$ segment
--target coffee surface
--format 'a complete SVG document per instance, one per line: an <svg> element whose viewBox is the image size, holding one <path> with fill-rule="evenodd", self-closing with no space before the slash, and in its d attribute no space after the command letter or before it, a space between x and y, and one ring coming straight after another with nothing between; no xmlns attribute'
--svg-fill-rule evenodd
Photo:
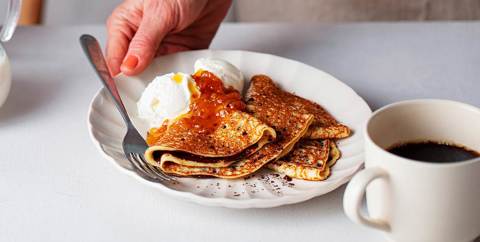
<svg viewBox="0 0 480 242"><path fill-rule="evenodd" d="M480 156L480 153L462 146L442 143L433 141L426 141L422 142L409 142L397 145L394 146L388 149L389 152L402 157L415 160L426 162L437 163L441 163L458 162L475 158Z"/></svg>

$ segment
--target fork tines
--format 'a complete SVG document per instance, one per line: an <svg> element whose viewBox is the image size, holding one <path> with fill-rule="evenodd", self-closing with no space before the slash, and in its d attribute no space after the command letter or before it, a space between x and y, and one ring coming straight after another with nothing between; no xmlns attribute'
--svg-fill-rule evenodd
<svg viewBox="0 0 480 242"><path fill-rule="evenodd" d="M134 165L136 171L142 173L141 175L142 175L154 180L167 181L175 181L175 178L172 177L165 174L160 170L158 168L147 163L143 156L143 155L136 153L129 153L127 157L132 164L133 165Z"/></svg>

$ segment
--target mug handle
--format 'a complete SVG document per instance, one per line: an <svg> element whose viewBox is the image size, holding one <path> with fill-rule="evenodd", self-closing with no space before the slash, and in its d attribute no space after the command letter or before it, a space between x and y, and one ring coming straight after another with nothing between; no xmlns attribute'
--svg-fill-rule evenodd
<svg viewBox="0 0 480 242"><path fill-rule="evenodd" d="M8 7L8 11L6 16L2 27L0 33L0 41L3 42L10 40L16 27L18 19L20 14L21 0L9 0Z"/></svg>
<svg viewBox="0 0 480 242"><path fill-rule="evenodd" d="M363 213L361 211L362 204L365 193L366 187L374 180L380 178L387 178L388 174L382 169L378 167L370 167L372 168L367 168L359 172L352 178L347 187L345 191L343 203L345 212L348 217L353 221L359 224L378 229L385 231L390 231L390 226L388 222L380 219L371 218Z"/></svg>

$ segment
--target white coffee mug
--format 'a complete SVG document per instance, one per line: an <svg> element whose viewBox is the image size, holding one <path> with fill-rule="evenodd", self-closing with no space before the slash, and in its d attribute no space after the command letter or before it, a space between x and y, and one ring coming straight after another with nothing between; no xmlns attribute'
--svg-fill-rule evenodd
<svg viewBox="0 0 480 242"><path fill-rule="evenodd" d="M389 239L399 242L460 242L473 241L480 233L480 158L450 163L431 163L412 160L389 153L386 149L396 144L408 142L425 140L450 142L466 146L480 152L480 109L466 104L452 101L427 99L400 102L386 106L373 113L364 130L365 144L365 169L356 174L347 186L344 197L344 210L348 217L354 222L384 231ZM362 204L365 192L368 214L362 212Z"/></svg>

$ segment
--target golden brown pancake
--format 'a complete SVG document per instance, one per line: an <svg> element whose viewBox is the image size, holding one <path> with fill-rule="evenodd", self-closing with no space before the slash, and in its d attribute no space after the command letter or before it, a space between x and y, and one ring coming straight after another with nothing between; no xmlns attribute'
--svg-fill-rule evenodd
<svg viewBox="0 0 480 242"><path fill-rule="evenodd" d="M318 104L306 99L284 91L277 87L273 81L267 75L257 75L251 78L256 80L251 85L255 85L255 89L272 96L276 100L282 100L282 102L300 112L314 115L314 120L308 131L303 137L313 139L336 139L348 137L350 134L350 129L346 126L337 122L325 109ZM247 95L247 103L249 97Z"/></svg>
<svg viewBox="0 0 480 242"><path fill-rule="evenodd" d="M146 160L152 163L170 161L183 165L209 167L225 167L237 161L244 159L275 139L276 135L274 130L261 121L244 111L246 107L239 92L231 88L225 88L221 80L210 72L203 71L192 76L196 82L191 86L192 94L192 99L189 105L189 112L166 123L158 128L151 129L147 136L147 142L150 146L145 153Z"/></svg>
<svg viewBox="0 0 480 242"><path fill-rule="evenodd" d="M326 140L308 140L304 139L295 145L295 148L286 156L279 160L270 162L267 167L273 170L284 174L292 178L314 181L318 181L325 180L330 174L331 170L331 166L333 166L340 156L340 154L336 146L334 141Z"/></svg>
<svg viewBox="0 0 480 242"><path fill-rule="evenodd" d="M158 166L165 172L172 175L181 176L210 176L228 179L239 178L251 174L279 155L282 151L282 147L276 143L269 143L257 152L246 158L236 162L227 167L211 167L189 166L176 163L173 161L166 161L154 164L154 165Z"/></svg>
<svg viewBox="0 0 480 242"><path fill-rule="evenodd" d="M337 124L328 126L318 125L320 124L316 124L311 126L307 132L304 137L306 138L313 139L337 139L349 137L351 132L349 128L346 126L342 124Z"/></svg>
<svg viewBox="0 0 480 242"><path fill-rule="evenodd" d="M275 171L286 174L289 177L307 180L323 180L327 178L329 174L329 170L327 163L329 157L330 145L330 140L309 140L303 139L297 143L292 151L284 157L276 161L270 162L267 167Z"/></svg>
<svg viewBox="0 0 480 242"><path fill-rule="evenodd" d="M255 76L248 91L248 97L247 110L255 117L267 125L275 129L277 135L274 141L265 145L256 152L247 157L240 159L230 163L232 161L228 156L224 160L223 164L230 164L226 167L216 167L196 166L188 165L172 159L168 160L157 160L152 163L160 167L164 172L179 176L184 176L201 175L225 178L236 178L248 175L259 169L269 162L289 152L295 144L307 131L313 120L313 115L300 112L290 106L282 100L263 92L255 87Z"/></svg>
<svg viewBox="0 0 480 242"><path fill-rule="evenodd" d="M302 114L309 117L313 123L313 115L301 111L290 105L287 100L284 99L283 91L276 87L272 89L270 85L264 85L267 83L271 83L274 85L272 80L268 76L262 75L257 75L252 77L251 82L246 94L247 106L247 110L252 113L255 117L264 122L275 130L277 135L277 139L280 140L286 136L288 137L294 129L298 128L291 116L293 115L297 116ZM283 151L277 159L287 154L299 139L299 138L294 141L296 142L291 142L283 148ZM303 136L308 129L301 134Z"/></svg>
<svg viewBox="0 0 480 242"><path fill-rule="evenodd" d="M268 168L273 170L284 174L289 177L299 179L311 181L322 181L328 178L330 174L330 170L329 166L324 169L320 169L317 167L308 166L290 162L279 162L275 161L268 164Z"/></svg>
<svg viewBox="0 0 480 242"><path fill-rule="evenodd" d="M154 141L144 155L148 159L154 156L160 156L167 151L171 151L182 152L204 157L225 157L237 155L254 144L258 144L260 148L269 141L275 139L276 135L274 130L263 122L247 113L239 111L234 111L221 118L219 124L213 132L196 132L188 127L174 123L166 128L154 130L149 133L150 139Z"/></svg>
<svg viewBox="0 0 480 242"><path fill-rule="evenodd" d="M320 169L324 169L327 165L327 162L329 158L330 144L331 140L316 140L302 139L295 145L294 149L284 157L278 161L292 162L308 166L316 167Z"/></svg>
<svg viewBox="0 0 480 242"><path fill-rule="evenodd" d="M330 146L329 159L327 163L327 166L330 167L334 166L338 160L341 156L341 153L337 146L335 142L331 141L333 142L330 142Z"/></svg>
<svg viewBox="0 0 480 242"><path fill-rule="evenodd" d="M265 110L272 108L282 116L287 116L292 112L299 112L314 116L312 124L301 141L297 143L291 152L289 153L293 146L287 147L277 159L267 164L269 168L293 178L316 181L325 180L330 174L330 167L340 158L340 153L334 141L328 140L308 140L311 139L340 138L347 137L350 133L348 127L338 123L331 115L318 104L284 91L277 87L269 77L264 75L257 75L252 78L251 84L246 96L247 104L247 109L253 113L255 117L263 121L275 129L278 137L281 137L283 130L274 124L268 123L272 112L265 112ZM258 103L252 107L251 103Z"/></svg>
<svg viewBox="0 0 480 242"><path fill-rule="evenodd" d="M330 174L330 167L340 158L340 153L336 146L334 141L322 138L341 138L348 136L351 131L345 126L340 124L319 105L284 91L277 87L269 77L264 75L257 75L252 78L251 83L246 95L248 113L253 116L244 115L242 119L238 117L222 119L222 123L219 127L226 123L226 131L216 130L210 136L189 132L178 127L165 130L165 135L159 138L156 146L150 148L146 153L147 160L152 164L159 167L166 173L178 176L210 176L230 179L246 176L266 165L271 169L291 177L307 180L317 181L326 179ZM246 131L249 138L236 140L239 134L245 135ZM248 123L237 120L249 119ZM186 133L187 137L177 135ZM312 140L319 138L323 140Z"/></svg>
<svg viewBox="0 0 480 242"><path fill-rule="evenodd" d="M272 123L276 124L281 128L285 128L286 132L282 135L281 139L278 139L271 143L267 144L258 151L247 157L234 162L234 163L227 167L222 167L190 166L178 163L174 160L165 160L153 163L153 165L159 166L164 172L179 176L184 176L201 175L225 178L236 178L248 175L256 171L272 160L280 156L284 150L296 143L304 134L313 120L314 116L296 113L291 114L293 115L288 116L286 121L277 122L276 120L272 120ZM226 158L224 162L228 163L228 158ZM283 126L283 124L288 124L288 126ZM278 116L273 114L272 117Z"/></svg>
<svg viewBox="0 0 480 242"><path fill-rule="evenodd" d="M248 157L262 148L266 143L271 142L271 140L266 140L264 141L260 141L253 145L247 148L239 154L233 156L225 157L206 157L188 154L183 152L168 151L170 152L160 151L150 152L146 153L147 160L152 164L162 164L165 162L173 162L182 165L194 167L227 167L234 163L242 160Z"/></svg>

